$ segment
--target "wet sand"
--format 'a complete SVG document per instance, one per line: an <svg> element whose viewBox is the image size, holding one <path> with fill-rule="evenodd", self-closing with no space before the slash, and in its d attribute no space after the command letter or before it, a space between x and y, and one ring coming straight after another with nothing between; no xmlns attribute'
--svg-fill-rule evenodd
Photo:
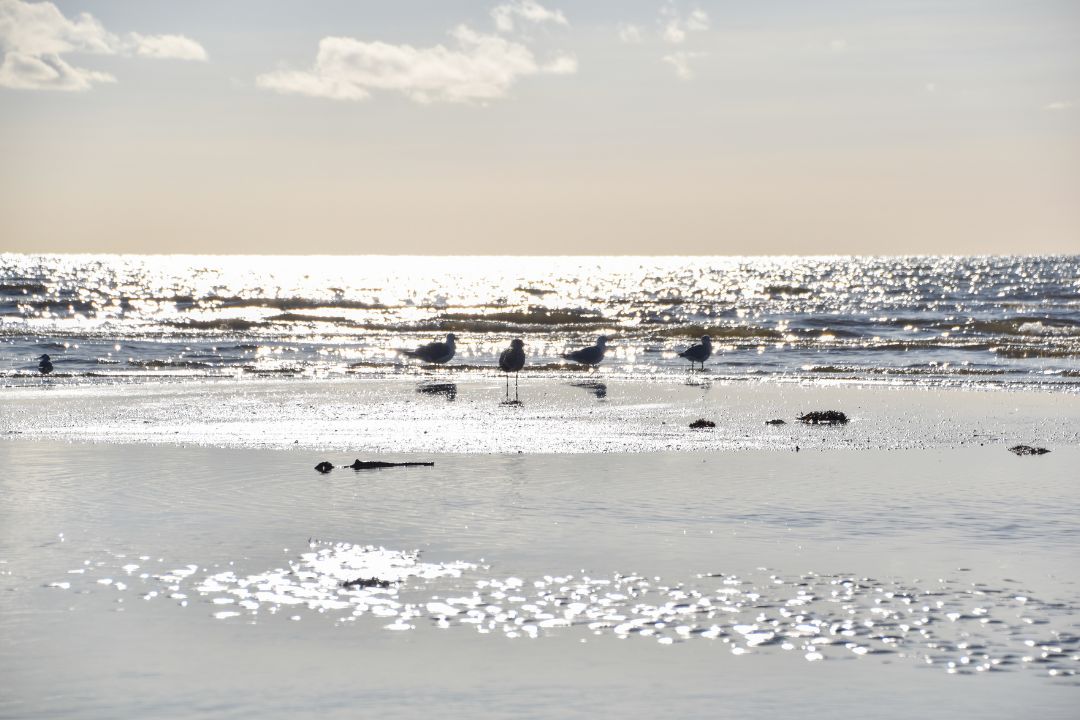
<svg viewBox="0 0 1080 720"><path fill-rule="evenodd" d="M393 454L392 459L433 459L435 467L315 473L316 461L348 462L363 452L247 449L9 439L0 443L0 638L0 717L291 717L299 714L468 717L721 716L860 713L876 717L1072 717L1078 695L1077 546L1075 473L1080 447L1060 444L1044 457L1015 458L1001 442L906 450L850 449L558 454ZM249 598L256 608L239 604L241 583L279 568L298 570L276 592L307 592L329 577L327 566L307 577L304 556L315 552L332 565L356 549L341 543L423 551L417 562L458 570L433 577L410 576L392 591L369 589L293 605ZM591 628L589 612L644 618L652 608L674 621L619 632L615 621ZM482 598L483 620L473 623L440 607L473 596ZM680 607L708 599L713 608L689 616Z"/></svg>
<svg viewBox="0 0 1080 720"><path fill-rule="evenodd" d="M685 451L731 449L895 449L1027 444L1080 445L1080 393L1024 390L1010 391L843 383L722 382L695 375L682 381L629 379L605 373L581 373L558 378L523 375L516 403L508 404L503 378L440 370L420 377L388 379L184 382L68 386L44 382L38 386L4 390L5 402L0 411L0 436L104 442L138 442L235 447L334 449L341 452L558 453ZM806 426L795 420L806 412L831 409L845 412L852 422L836 427ZM701 417L717 423L713 429L691 433L687 425ZM783 418L784 425L765 424Z"/></svg>

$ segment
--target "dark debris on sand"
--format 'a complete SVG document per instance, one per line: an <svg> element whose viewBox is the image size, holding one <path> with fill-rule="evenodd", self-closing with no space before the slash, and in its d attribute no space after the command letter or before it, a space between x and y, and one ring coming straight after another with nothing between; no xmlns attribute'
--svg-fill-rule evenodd
<svg viewBox="0 0 1080 720"><path fill-rule="evenodd" d="M1043 455L1051 452L1048 449L1040 447L1036 447L1025 445L1018 445L1008 448L1009 451L1019 456L1034 455Z"/></svg>
<svg viewBox="0 0 1080 720"><path fill-rule="evenodd" d="M782 419L772 419L765 421L765 425L783 425L787 423Z"/></svg>
<svg viewBox="0 0 1080 720"><path fill-rule="evenodd" d="M363 461L356 459L351 465L345 466L355 470L372 469L396 467L429 466L434 466L435 462L396 462L374 461Z"/></svg>
<svg viewBox="0 0 1080 720"><path fill-rule="evenodd" d="M832 410L826 411L813 411L797 418L802 422L809 424L847 424L848 418L844 412Z"/></svg>
<svg viewBox="0 0 1080 720"><path fill-rule="evenodd" d="M702 418L690 423L689 427L692 429L713 428L715 427L715 422L707 420Z"/></svg>
<svg viewBox="0 0 1080 720"><path fill-rule="evenodd" d="M346 581L342 583L341 587L346 589L367 588L389 588L393 584L388 580L382 580L378 578L357 578L355 579Z"/></svg>

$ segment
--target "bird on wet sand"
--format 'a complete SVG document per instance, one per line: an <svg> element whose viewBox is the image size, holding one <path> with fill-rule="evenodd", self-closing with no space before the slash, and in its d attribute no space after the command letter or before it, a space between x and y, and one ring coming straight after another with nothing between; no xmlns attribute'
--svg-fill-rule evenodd
<svg viewBox="0 0 1080 720"><path fill-rule="evenodd" d="M39 357L38 371L43 375L46 375L52 372L54 368L49 355L44 354Z"/></svg>
<svg viewBox="0 0 1080 720"><path fill-rule="evenodd" d="M511 341L510 347L502 351L499 357L499 367L506 375L506 391L508 396L509 388L509 373L515 373L515 389L517 389L518 379L518 374L523 367L526 359L523 342L520 338L516 338Z"/></svg>
<svg viewBox="0 0 1080 720"><path fill-rule="evenodd" d="M712 342L710 336L705 335L701 337L701 343L693 346L678 354L679 356L691 361L691 370L695 364L700 363L702 372L704 368L704 362L710 358L712 353Z"/></svg>
<svg viewBox="0 0 1080 720"><path fill-rule="evenodd" d="M606 344L609 339L605 336L598 336L596 345L588 347L568 353L565 353L561 356L566 359L580 364L594 366L598 365L604 358L606 350Z"/></svg>
<svg viewBox="0 0 1080 720"><path fill-rule="evenodd" d="M443 364L448 362L454 357L456 349L456 337L453 333L449 333L446 337L445 342L434 342L418 347L413 350L399 350L397 351L409 357L416 358L428 363L439 364Z"/></svg>

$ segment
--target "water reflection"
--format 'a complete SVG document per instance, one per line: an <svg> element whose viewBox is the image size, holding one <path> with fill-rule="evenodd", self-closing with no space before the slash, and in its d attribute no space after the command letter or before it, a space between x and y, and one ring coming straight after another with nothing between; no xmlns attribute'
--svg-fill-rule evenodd
<svg viewBox="0 0 1080 720"><path fill-rule="evenodd" d="M424 382L417 385L416 392L420 394L438 396L443 396L448 401L455 401L458 389L456 383L434 382Z"/></svg>
<svg viewBox="0 0 1080 720"><path fill-rule="evenodd" d="M692 373L687 378L684 385L691 387L696 387L706 391L711 387L712 381L710 377L696 375Z"/></svg>
<svg viewBox="0 0 1080 720"><path fill-rule="evenodd" d="M592 393L599 399L604 399L607 395L607 386L605 383L594 381L582 381L584 382L571 383L571 386L584 389Z"/></svg>

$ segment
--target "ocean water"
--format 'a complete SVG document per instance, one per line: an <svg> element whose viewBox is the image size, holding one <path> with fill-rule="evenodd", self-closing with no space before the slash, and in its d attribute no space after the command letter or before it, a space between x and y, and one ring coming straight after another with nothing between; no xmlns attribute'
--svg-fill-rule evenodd
<svg viewBox="0 0 1080 720"><path fill-rule="evenodd" d="M663 377L688 373L688 363L676 354L707 332L717 348L706 368L709 377L856 381L905 384L1044 388L1070 391L1080 387L1080 256L1026 257L564 257L410 257L72 256L4 254L0 256L0 375L7 386L39 382L35 357L49 353L56 369L48 382L72 384L243 377L389 376L417 372L397 351L455 333L459 339L453 373L489 373L501 351L514 336L526 340L528 373L572 373L560 355L606 334L614 339L602 371L616 377Z"/></svg>
<svg viewBox="0 0 1080 720"><path fill-rule="evenodd" d="M0 668L0 718L377 717L547 718L774 717L789 714L886 718L1075 718L1080 676L1075 469L1080 448L1065 447L1039 458L1015 458L998 447L903 451L596 454L464 454L400 456L435 461L435 466L318 475L310 452L3 440L0 448ZM384 585L346 586L351 580L375 578Z"/></svg>

